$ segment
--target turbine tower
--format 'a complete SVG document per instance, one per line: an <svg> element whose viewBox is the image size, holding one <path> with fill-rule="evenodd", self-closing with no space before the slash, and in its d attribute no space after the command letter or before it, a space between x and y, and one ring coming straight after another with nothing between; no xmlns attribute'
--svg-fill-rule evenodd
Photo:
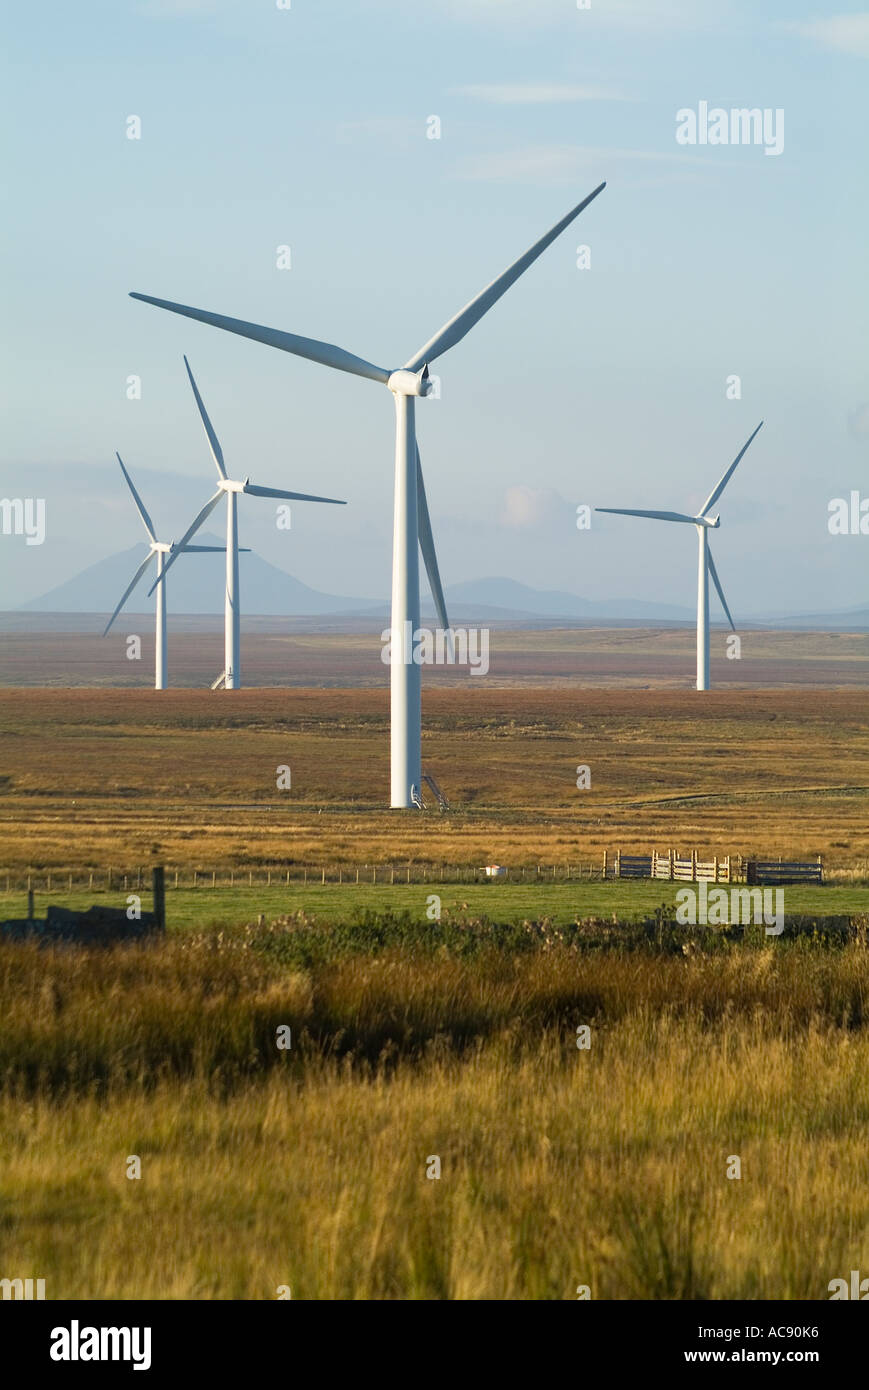
<svg viewBox="0 0 869 1390"><path fill-rule="evenodd" d="M242 481L228 478L223 453L199 392L188 361L184 355L185 365L219 477L218 489L201 510L185 533L177 549L189 548L188 542L223 498L227 500L225 615L225 669L211 688L223 684L226 689L238 689L241 685L240 640L240 601L238 529L238 498L240 494L271 498L309 501L313 502L346 505L344 501L254 485L246 478ZM172 554L159 573L149 593L164 585L165 577L176 556Z"/></svg>
<svg viewBox="0 0 869 1390"><path fill-rule="evenodd" d="M396 415L391 633L391 807L404 808L418 804L421 782L421 670L413 658L413 636L420 622L419 577L417 541L421 550L441 628L449 628L428 510L416 437L415 401L430 394L429 364L460 341L516 281L607 185L601 184L460 311L398 369L383 368L329 343L137 293L131 297L330 367L386 385L393 395Z"/></svg>
<svg viewBox="0 0 869 1390"><path fill-rule="evenodd" d="M735 469L762 426L761 421L708 498L698 515L694 516L671 512L618 508L595 508L599 512L642 517L694 525L698 533L697 664L696 688L701 691L709 690L710 683L709 632L709 598L708 577L711 576L731 628L736 630L728 608L708 543L708 531L720 527L720 516L710 518L707 514L723 492Z"/></svg>
<svg viewBox="0 0 869 1390"><path fill-rule="evenodd" d="M183 547L158 541L149 515L120 456L116 453L121 469L132 494L134 502L149 538L149 551L121 598L103 632L103 636L107 635L123 605L156 555L158 583L168 566L166 556L177 552ZM156 602L155 643L155 689L167 689L167 654L166 589L161 582ZM202 553L222 551L223 547L192 545L183 545L185 551Z"/></svg>

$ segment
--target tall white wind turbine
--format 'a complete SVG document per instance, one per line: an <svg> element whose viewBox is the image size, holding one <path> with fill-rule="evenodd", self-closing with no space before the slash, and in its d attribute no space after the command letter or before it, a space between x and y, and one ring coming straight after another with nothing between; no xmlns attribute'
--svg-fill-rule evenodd
<svg viewBox="0 0 869 1390"><path fill-rule="evenodd" d="M723 492L730 478L763 424L762 420L707 499L700 512L695 516L672 512L617 508L595 508L599 512L643 517L672 522L692 524L697 528L699 545L698 566L697 634L697 673L696 688L701 691L708 691L710 684L709 633L709 601L708 578L711 576L731 628L735 628L718 576L708 543L708 531L720 527L720 516L710 518L707 514Z"/></svg>
<svg viewBox="0 0 869 1390"><path fill-rule="evenodd" d="M116 607L103 632L103 636L107 635L127 599L152 561L156 557L158 582L168 567L166 555L174 556L182 547L158 541L151 519L119 454L115 454L133 497L134 502L149 538L149 551L142 563L138 568ZM166 588L161 582L156 599L155 647L155 689L167 688L167 655ZM223 547L192 545L183 545L184 551L200 553L222 551Z"/></svg>
<svg viewBox="0 0 869 1390"><path fill-rule="evenodd" d="M415 399L430 395L429 364L460 341L516 281L606 186L604 182L462 309L397 370L378 366L332 344L137 293L132 297L330 367L386 385L393 395L396 417L391 630L391 806L401 808L417 804L421 782L421 670L413 659L413 636L420 623L419 577L417 541L421 550L441 628L449 630L448 621L425 494L415 428Z"/></svg>
<svg viewBox="0 0 869 1390"><path fill-rule="evenodd" d="M225 669L214 685L223 684L227 690L241 687L240 642L240 603L238 527L238 495L243 494L261 497L346 505L343 501L251 484L247 476L243 481L229 478L225 467L223 453L199 392L188 361L184 355L185 365L219 477L218 489L201 510L180 541L177 550L189 548L188 542L224 497L227 502L225 614ZM164 584L165 576L177 556L173 553L160 571L150 592Z"/></svg>

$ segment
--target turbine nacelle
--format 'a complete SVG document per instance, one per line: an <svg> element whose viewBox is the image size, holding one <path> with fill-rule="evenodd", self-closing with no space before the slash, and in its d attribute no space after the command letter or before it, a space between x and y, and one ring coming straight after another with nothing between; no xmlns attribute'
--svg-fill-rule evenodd
<svg viewBox="0 0 869 1390"><path fill-rule="evenodd" d="M420 370L415 372L404 368L392 372L388 379L386 384L393 393L408 396L425 397L431 394L432 385L429 379L429 372L428 365L424 364Z"/></svg>
<svg viewBox="0 0 869 1390"><path fill-rule="evenodd" d="M219 490L223 492L241 494L246 492L250 481L249 477L244 480L234 480L226 478L220 478L218 485Z"/></svg>
<svg viewBox="0 0 869 1390"><path fill-rule="evenodd" d="M720 515L717 514L714 518L701 515L694 518L696 524L710 529L716 529L720 527Z"/></svg>

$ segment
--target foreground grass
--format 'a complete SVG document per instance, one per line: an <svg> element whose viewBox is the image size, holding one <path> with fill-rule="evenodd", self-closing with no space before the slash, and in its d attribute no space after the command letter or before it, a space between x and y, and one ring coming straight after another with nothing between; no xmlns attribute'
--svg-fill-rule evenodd
<svg viewBox="0 0 869 1390"><path fill-rule="evenodd" d="M419 1066L404 1060L362 1082L334 1061L310 1067L304 1082L275 1074L219 1100L202 1081L169 1082L150 1095L123 1093L106 1106L93 1099L58 1105L0 1102L4 1180L2 1256L4 1270L44 1276L50 1298L274 1298L282 1284L297 1298L572 1298L581 1283L597 1298L827 1298L830 1279L869 1264L867 1040L816 1026L791 1039L773 1036L760 1020L708 1030L695 1018L656 1020L640 1013L616 1023L585 1052L567 1050L562 1033L538 1035L517 1058L507 1042L477 1050L463 1062L434 1056ZM124 1177L129 1154L142 1157L141 1181ZM426 1180L426 1165L434 1154L442 1160L441 1180ZM725 1178L729 1155L742 1160L741 1181Z"/></svg>
<svg viewBox="0 0 869 1390"><path fill-rule="evenodd" d="M0 1273L46 1278L48 1298L274 1298L282 1284L297 1298L573 1298L582 1283L598 1298L827 1298L830 1279L869 1266L869 954L862 939L824 948L808 939L745 942L710 933L676 934L667 925L629 931L617 948L601 923L564 933L553 927L446 926L438 946L409 920L369 918L352 932L300 919L229 932L187 933L148 949L54 951L7 943L0 951ZM291 1050L275 1046L280 1025L292 1027ZM127 1157L142 1160L141 1180L126 1178ZM580 1024L591 1026L591 1048L575 1046ZM732 1155L742 1159L741 1180L725 1177ZM442 1162L439 1181L425 1177L433 1155Z"/></svg>
<svg viewBox="0 0 869 1390"><path fill-rule="evenodd" d="M170 874L167 896L167 917L170 930L211 925L224 927L266 916L297 912L319 915L331 923L350 923L366 912L407 913L419 922L425 921L430 894L440 897L442 914L456 918L487 915L500 922L511 923L546 918L560 926L588 916L617 917L620 921L637 922L660 908L675 909L679 883L622 880L602 882L544 883L480 883L344 884L318 882L227 887L172 888ZM790 885L783 888L785 912L823 915L869 913L869 887L832 885ZM123 889L110 894L84 890L65 891L62 881L51 894L35 893L35 915L43 916L49 902L83 910L93 902L108 902L122 907L127 901ZM26 893L0 892L0 919L26 917ZM148 877L140 890L145 911L151 908Z"/></svg>

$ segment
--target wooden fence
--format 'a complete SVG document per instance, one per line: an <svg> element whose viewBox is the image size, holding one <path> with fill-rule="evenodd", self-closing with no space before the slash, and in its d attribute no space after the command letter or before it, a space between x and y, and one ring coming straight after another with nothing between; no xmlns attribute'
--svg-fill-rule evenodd
<svg viewBox="0 0 869 1390"><path fill-rule="evenodd" d="M733 863L731 856L721 857L715 856L710 860L701 860L695 850L688 856L680 856L671 850L664 854L652 853L652 878L676 881L697 881L704 880L717 883L735 881L742 876L742 860Z"/></svg>
<svg viewBox="0 0 869 1390"><path fill-rule="evenodd" d="M788 862L781 859L765 861L755 860L746 861L746 880L749 884L766 885L777 885L811 883L822 884L824 880L822 859L819 855L816 862Z"/></svg>
<svg viewBox="0 0 869 1390"><path fill-rule="evenodd" d="M760 885L774 885L808 883L824 883L822 858L809 862L746 859L741 855L715 856L711 859L701 859L695 849L683 855L671 849L664 853L653 851L646 855L624 854L618 850L612 855L605 851L602 872L603 879L629 878L648 878L675 881L743 882Z"/></svg>

